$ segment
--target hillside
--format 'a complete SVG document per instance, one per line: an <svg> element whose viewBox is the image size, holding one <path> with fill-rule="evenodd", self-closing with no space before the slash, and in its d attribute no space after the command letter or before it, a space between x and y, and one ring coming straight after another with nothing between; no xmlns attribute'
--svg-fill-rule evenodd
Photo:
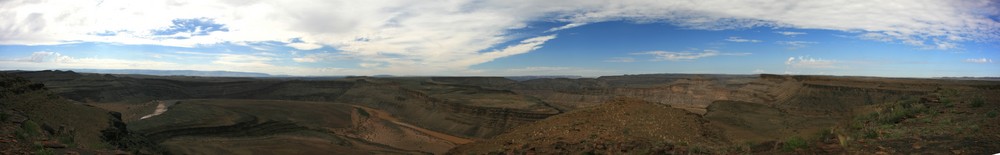
<svg viewBox="0 0 1000 155"><path fill-rule="evenodd" d="M708 126L708 122L696 114L667 106L634 99L616 99L607 103L596 106L573 111L512 129L505 133L484 141L480 141L455 148L448 154L665 154L681 154L689 152L700 152L727 143L719 131Z"/></svg>
<svg viewBox="0 0 1000 155"><path fill-rule="evenodd" d="M74 103L49 92L43 84L32 82L24 78L7 74L0 74L0 120L0 142L0 151L13 154L76 153L83 153L90 154L94 153L135 152L158 152L157 148L140 136L132 135L121 120L120 114L102 109Z"/></svg>
<svg viewBox="0 0 1000 155"><path fill-rule="evenodd" d="M547 78L518 81L500 77L356 77L302 80L293 78L258 79L254 78L153 76L90 74L65 71L10 72L42 83L65 101L120 112L121 118L135 133L147 136L170 151L188 154L211 153L238 153L263 148L300 146L309 153L325 153L332 143L342 151L356 151L361 154L381 152L410 153L443 153L458 145L469 143L455 151L492 152L500 151L529 152L529 144L537 151L603 152L616 151L591 147L563 147L581 142L616 146L625 141L640 141L625 151L661 151L677 153L826 154L851 154L932 152L945 153L983 153L1000 151L996 112L1000 83L994 81L934 79L779 75L735 75L667 74L608 76L593 78ZM682 137L648 139L667 134L640 135L632 130L646 131L641 123L649 120L689 121L702 122L692 132L706 133L707 141L680 141ZM522 139L515 148L499 140L524 130L552 132L535 139ZM628 126L599 129L570 128L589 122L593 127L608 126L600 122L624 123ZM586 118L581 124L543 127L547 124L558 124L567 117ZM359 119L362 111L374 116L380 120ZM202 141L221 145L189 145L188 141ZM159 107L166 112L148 119L140 118L153 115ZM304 115L273 116L275 113L300 113ZM600 113L617 118L592 116L585 113ZM313 117L331 121L321 122L305 119ZM676 130L663 125L656 130ZM587 141L591 134L601 139ZM268 145L277 141L290 145ZM385 137L411 137L397 140ZM288 149L269 149L279 153ZM651 113L641 109L659 109Z"/></svg>

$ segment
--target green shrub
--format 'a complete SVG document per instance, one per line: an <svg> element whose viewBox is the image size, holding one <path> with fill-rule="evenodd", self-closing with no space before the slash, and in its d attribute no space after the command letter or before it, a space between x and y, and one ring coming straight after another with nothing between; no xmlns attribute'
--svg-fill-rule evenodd
<svg viewBox="0 0 1000 155"><path fill-rule="evenodd" d="M985 100L982 98L980 97L976 97L978 98L973 99L971 103L971 107L972 107L976 108L981 107L985 104Z"/></svg>
<svg viewBox="0 0 1000 155"><path fill-rule="evenodd" d="M883 124L893 124L898 123L904 120L915 116L921 113L924 113L928 111L928 108L922 104L913 104L901 103L895 105L891 108L880 114L884 114L878 117L878 121Z"/></svg>
<svg viewBox="0 0 1000 155"><path fill-rule="evenodd" d="M30 120L27 120L21 124L21 130L29 136L35 136L39 135L40 126L36 123Z"/></svg>
<svg viewBox="0 0 1000 155"><path fill-rule="evenodd" d="M991 118L993 118L997 117L998 113L996 110L991 110L993 111L989 111L986 115Z"/></svg>
<svg viewBox="0 0 1000 155"><path fill-rule="evenodd" d="M75 139L73 135L61 135L56 139L60 142L67 145L67 147L72 148L76 147Z"/></svg>
<svg viewBox="0 0 1000 155"><path fill-rule="evenodd" d="M40 148L42 149L38 149L33 153L36 155L54 155L55 153L52 149L44 148Z"/></svg>
<svg viewBox="0 0 1000 155"><path fill-rule="evenodd" d="M863 133L864 134L863 137L868 139L877 138L878 136L877 132L876 131L871 129L866 129L868 130L864 130Z"/></svg>
<svg viewBox="0 0 1000 155"><path fill-rule="evenodd" d="M950 108L954 107L954 105L948 98L942 97L941 96L940 101L944 106L944 107L949 108Z"/></svg>
<svg viewBox="0 0 1000 155"><path fill-rule="evenodd" d="M808 145L805 139L801 138L802 137L794 136L796 137L792 137L786 140L782 147L783 150L786 151L792 151L796 149L802 148L806 148Z"/></svg>

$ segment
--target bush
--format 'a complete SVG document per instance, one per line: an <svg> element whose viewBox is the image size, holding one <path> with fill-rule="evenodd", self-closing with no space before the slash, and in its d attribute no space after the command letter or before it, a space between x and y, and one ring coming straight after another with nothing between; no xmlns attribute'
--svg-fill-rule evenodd
<svg viewBox="0 0 1000 155"><path fill-rule="evenodd" d="M993 111L989 111L986 115L991 118L993 118L997 117L998 113L996 110L991 110Z"/></svg>
<svg viewBox="0 0 1000 155"><path fill-rule="evenodd" d="M863 131L864 135L863 136L864 138L873 139L871 138L876 138L878 137L878 133L874 130L870 129L867 129Z"/></svg>
<svg viewBox="0 0 1000 155"><path fill-rule="evenodd" d="M902 103L893 106L889 109L880 114L885 114L878 117L878 121L883 124L893 124L901 122L902 120L916 116L918 114L926 112L928 108L922 104L912 104Z"/></svg>
<svg viewBox="0 0 1000 155"><path fill-rule="evenodd" d="M44 148L40 148L42 149L38 149L33 153L36 155L55 155L54 151L52 149Z"/></svg>
<svg viewBox="0 0 1000 155"><path fill-rule="evenodd" d="M806 148L808 145L805 139L801 138L802 137L794 136L796 137L792 137L786 140L783 145L782 148L784 151L792 151L796 149L802 148Z"/></svg>
<svg viewBox="0 0 1000 155"><path fill-rule="evenodd" d="M978 98L973 99L971 103L971 107L972 107L976 108L981 107L985 104L985 100L980 97L976 97Z"/></svg>
<svg viewBox="0 0 1000 155"><path fill-rule="evenodd" d="M30 120L27 120L21 124L21 130L29 136L36 136L40 134L39 132L40 128L38 124Z"/></svg>

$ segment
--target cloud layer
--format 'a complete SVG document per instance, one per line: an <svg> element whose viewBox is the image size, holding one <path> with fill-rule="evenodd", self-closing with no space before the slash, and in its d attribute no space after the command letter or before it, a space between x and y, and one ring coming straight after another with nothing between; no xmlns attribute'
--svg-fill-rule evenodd
<svg viewBox="0 0 1000 155"><path fill-rule="evenodd" d="M653 55L654 57L653 61L673 61L692 60L709 57L718 56L743 56L752 54L750 53L724 53L714 50L705 50L701 52L682 52L660 51L650 51L646 52L632 53L632 55Z"/></svg>
<svg viewBox="0 0 1000 155"><path fill-rule="evenodd" d="M545 1L523 0L484 0L480 1L448 0L430 2L381 0L352 1L344 0L319 1L297 0L282 1L182 0L142 1L112 0L95 1L75 0L40 0L36 1L0 1L0 36L0 45L40 45L94 42L194 47L225 43L244 44L271 42L301 50L309 50L330 47L340 51L335 55L360 60L359 66L381 72L412 75L468 72L470 66L529 52L542 47L545 42L556 38L558 31L605 21L627 21L639 23L667 23L687 28L713 30L765 27L834 30L857 34L858 38L903 43L925 48L944 49L960 48L959 42L1000 40L1000 23L992 18L1000 14L997 1L986 0L954 1L918 1L888 2L864 0L817 1L786 1L772 0L750 1L704 0L695 2L648 0L625 1L609 0L557 0ZM644 53L657 56L659 60L688 60L727 54L712 51L694 52L677 52L656 51ZM213 63L226 65L268 67L260 64L271 59L233 55L217 55L223 58ZM516 34L518 30L530 27L536 22L558 22L566 25L551 28L539 34ZM307 55L293 60L304 64L331 60L331 55ZM782 42L792 48L802 48L810 42ZM726 40L740 42L760 42L756 40L734 37ZM775 32L784 35L792 36L804 34L796 32Z"/></svg>
<svg viewBox="0 0 1000 155"><path fill-rule="evenodd" d="M992 59L986 58L971 58L963 60L963 62L974 63L978 63L982 64L989 63L993 63Z"/></svg>

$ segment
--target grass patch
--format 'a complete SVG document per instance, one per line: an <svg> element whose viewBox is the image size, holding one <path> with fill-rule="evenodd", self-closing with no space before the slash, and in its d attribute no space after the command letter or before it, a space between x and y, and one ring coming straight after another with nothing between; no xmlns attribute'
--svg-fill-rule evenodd
<svg viewBox="0 0 1000 155"><path fill-rule="evenodd" d="M994 118L997 117L998 113L996 110L992 110L988 112L987 111L986 116L990 118Z"/></svg>
<svg viewBox="0 0 1000 155"><path fill-rule="evenodd" d="M55 153L52 149L46 148L43 145L35 143L33 146L35 150L33 153L35 155L54 155Z"/></svg>
<svg viewBox="0 0 1000 155"><path fill-rule="evenodd" d="M951 100L945 97L940 97L939 99L940 103L942 103L943 104L945 108L950 108L954 107L954 105L951 101Z"/></svg>
<svg viewBox="0 0 1000 155"><path fill-rule="evenodd" d="M74 136L70 134L64 134L66 135L61 135L56 139L61 143L67 145L68 148L74 148L77 146L75 140Z"/></svg>
<svg viewBox="0 0 1000 155"><path fill-rule="evenodd" d="M18 139L25 140L29 139L29 138L37 136L41 134L39 131L40 129L39 125L33 121L29 120L26 120L26 121L22 123L20 129L17 130L15 134L16 135Z"/></svg>
<svg viewBox="0 0 1000 155"><path fill-rule="evenodd" d="M970 104L971 107L976 108L982 107L985 103L985 101L984 99L980 97L977 97L973 99Z"/></svg>
<svg viewBox="0 0 1000 155"><path fill-rule="evenodd" d="M917 103L909 102L899 102L888 107L883 109L882 112L874 114L879 122L883 124L895 124L900 122L908 118L912 118L921 113L925 113L929 110L925 105Z"/></svg>
<svg viewBox="0 0 1000 155"><path fill-rule="evenodd" d="M787 139L782 146L782 150L785 151L792 151L796 149L805 148L809 145L808 144L806 140L800 137L796 136Z"/></svg>

